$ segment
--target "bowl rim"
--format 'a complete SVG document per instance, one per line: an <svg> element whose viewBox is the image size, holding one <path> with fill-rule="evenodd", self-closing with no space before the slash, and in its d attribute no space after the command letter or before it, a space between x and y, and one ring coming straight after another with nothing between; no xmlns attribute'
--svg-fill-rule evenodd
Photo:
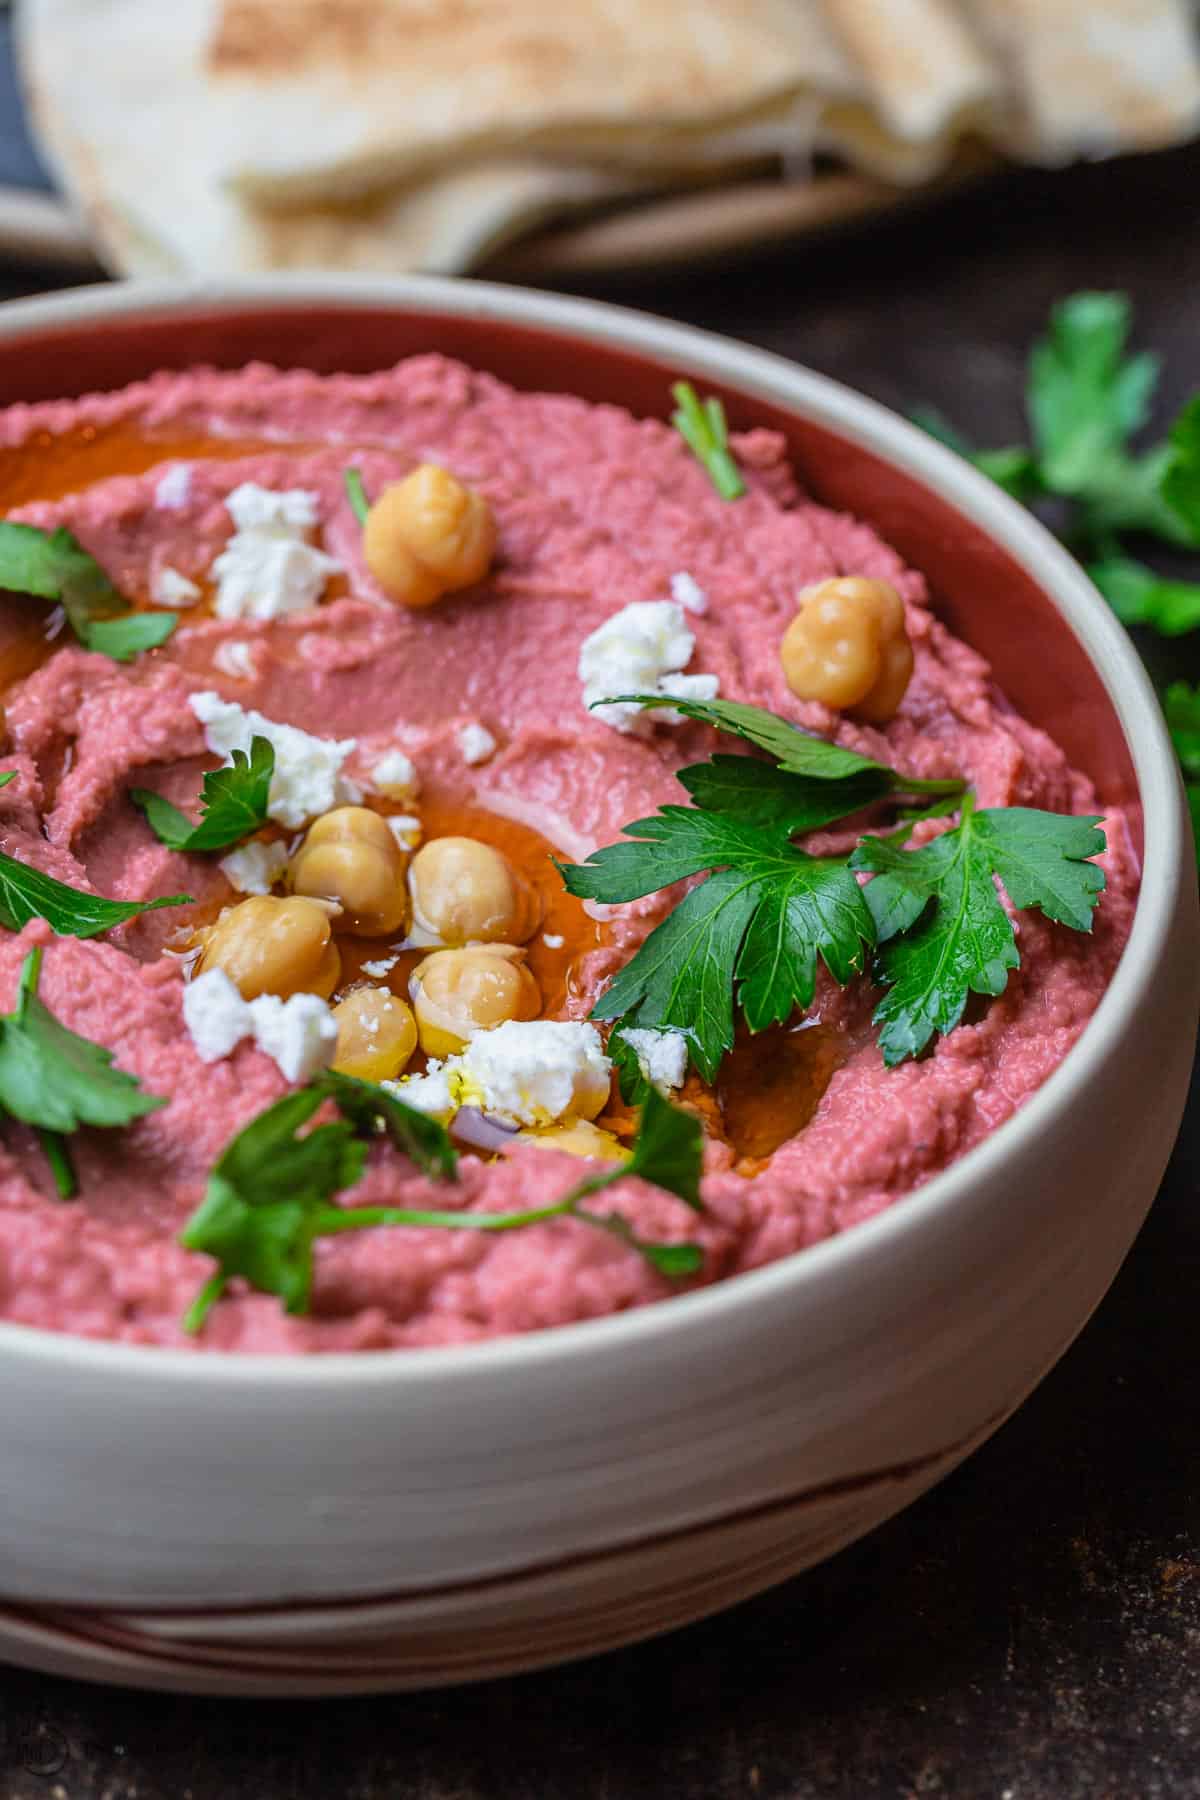
<svg viewBox="0 0 1200 1800"><path fill-rule="evenodd" d="M1034 516L964 460L886 406L775 352L622 305L488 282L424 275L375 276L295 273L260 277L122 282L92 285L0 304L0 339L151 316L292 311L315 305L333 309L434 313L555 334L664 360L684 378L708 377L816 423L932 488L968 521L1022 565L1059 611L1095 669L1125 734L1145 820L1141 881L1130 937L1097 1009L1062 1062L1023 1105L973 1149L884 1211L787 1257L672 1298L602 1317L464 1344L311 1354L195 1350L116 1342L0 1320L0 1356L89 1375L153 1377L189 1390L263 1383L276 1390L463 1381L608 1352L645 1351L657 1338L716 1328L745 1306L818 1287L855 1262L887 1257L898 1240L926 1231L996 1173L1021 1141L1038 1137L1083 1093L1099 1066L1118 1049L1125 1022L1139 1007L1152 978L1155 949L1169 934L1176 895L1193 859L1178 767L1150 678L1127 635L1081 567Z"/></svg>

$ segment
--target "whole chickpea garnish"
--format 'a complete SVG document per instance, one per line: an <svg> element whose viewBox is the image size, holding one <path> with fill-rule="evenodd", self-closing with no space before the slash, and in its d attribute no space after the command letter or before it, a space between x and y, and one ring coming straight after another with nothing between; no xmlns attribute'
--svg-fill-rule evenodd
<svg viewBox="0 0 1200 1800"><path fill-rule="evenodd" d="M409 986L422 1050L429 1056L444 1057L462 1049L472 1035L515 1019L526 1020L538 1017L542 997L536 981L525 963L525 951L511 944L489 944L469 948L440 950L423 960L412 973Z"/></svg>
<svg viewBox="0 0 1200 1800"><path fill-rule="evenodd" d="M382 817L361 806L344 806L323 815L312 824L288 870L288 883L293 893L335 902L343 909L339 925L358 936L381 936L395 933L404 926L409 906L405 879L408 859Z"/></svg>
<svg viewBox="0 0 1200 1800"><path fill-rule="evenodd" d="M869 723L883 725L895 715L905 694L913 669L913 653L905 628L903 603L895 588L883 581L860 577L829 578L801 592L799 610L783 636L780 655L787 685L797 698L854 713Z"/></svg>
<svg viewBox="0 0 1200 1800"><path fill-rule="evenodd" d="M468 837L450 836L430 839L413 857L409 877L415 923L449 947L474 942L521 944L531 938L540 921L541 909L537 896L502 853L489 844Z"/></svg>
<svg viewBox="0 0 1200 1800"><path fill-rule="evenodd" d="M406 479L386 487L370 508L364 524L363 547L368 569L390 598L413 608L428 607L446 594L475 584L488 572L495 549L497 528L487 500L437 464L422 463Z"/></svg>
<svg viewBox="0 0 1200 1800"><path fill-rule="evenodd" d="M283 998L303 991L328 999L340 977L340 955L332 939L331 909L312 898L255 896L228 908L203 935L203 948L196 969L197 975L215 968L223 970L247 1001L267 993Z"/></svg>
<svg viewBox="0 0 1200 1800"><path fill-rule="evenodd" d="M334 1070L372 1083L395 1079L407 1065L417 1046L417 1025L409 1005L386 989L375 987L360 987L352 990L333 1008L332 1015L339 1028L333 1064Z"/></svg>

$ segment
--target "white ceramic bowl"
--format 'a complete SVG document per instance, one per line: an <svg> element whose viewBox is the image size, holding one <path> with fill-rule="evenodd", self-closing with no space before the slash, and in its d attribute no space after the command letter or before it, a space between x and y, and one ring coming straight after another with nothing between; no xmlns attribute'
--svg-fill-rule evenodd
<svg viewBox="0 0 1200 1800"><path fill-rule="evenodd" d="M1191 1061L1200 982L1195 864L1176 766L1150 685L1124 634L1075 564L1027 514L959 460L879 406L777 357L619 309L476 284L308 278L216 287L111 287L0 308L0 395L6 401L118 384L157 367L260 357L324 368L376 366L418 347L447 349L511 378L663 410L668 377L686 375L724 394L738 423L762 418L789 430L803 475L818 495L861 512L932 578L941 611L994 660L1009 692L1095 775L1107 798L1141 799L1145 878L1131 938L1114 980L1076 1049L1021 1112L963 1160L883 1215L777 1265L647 1310L486 1346L304 1359L190 1354L106 1345L0 1324L0 1653L44 1668L153 1685L259 1692L413 1686L533 1665L627 1641L725 1605L824 1557L910 1501L999 1425L1069 1344L1107 1288L1152 1199L1178 1127Z"/></svg>

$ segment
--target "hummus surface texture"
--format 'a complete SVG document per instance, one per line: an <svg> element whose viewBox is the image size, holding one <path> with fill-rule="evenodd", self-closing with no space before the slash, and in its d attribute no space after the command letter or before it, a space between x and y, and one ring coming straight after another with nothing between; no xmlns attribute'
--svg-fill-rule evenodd
<svg viewBox="0 0 1200 1800"><path fill-rule="evenodd" d="M163 376L111 395L9 410L0 419L4 458L47 479L8 496L9 516L43 527L66 524L131 599L156 594L165 566L202 584L233 528L223 500L243 481L319 495L317 544L342 566L318 608L269 621L219 619L198 605L165 646L124 666L64 643L4 694L16 780L0 791L0 849L72 884L128 900L187 891L212 914L233 896L214 857L178 855L157 842L127 791L146 784L190 806L211 758L188 697L205 689L320 736L357 740L344 773L362 778L386 750L404 750L439 807L476 806L531 827L576 861L661 804L683 800L674 771L734 745L699 726L655 725L645 737L619 734L583 710L577 666L581 641L629 601L670 598L672 577L686 571L708 596L690 668L718 676L722 697L750 701L914 775L967 777L982 807L1026 805L1073 813L1101 811L1090 783L993 685L987 664L936 620L923 583L867 526L807 501L774 434L754 431L733 440L750 488L734 516L670 428L568 397L524 394L446 359L425 355L368 378L250 369ZM680 1291L619 1241L567 1218L503 1235L387 1227L318 1242L311 1314L289 1318L277 1300L235 1284L195 1341L179 1321L213 1265L176 1241L228 1139L288 1088L276 1065L247 1040L225 1061L202 1063L183 1024L184 963L169 947L182 919L166 909L87 942L55 937L42 921L0 937L0 1009L12 1008L22 957L43 943L42 999L65 1024L113 1050L118 1064L171 1103L121 1132L80 1131L72 1141L81 1194L69 1203L53 1198L33 1132L7 1121L0 1142L0 1318L87 1336L206 1349L309 1352L455 1344L605 1315ZM964 1022L921 1059L886 1071L868 1020L879 995L865 979L841 990L822 972L812 1016L826 1062L804 1127L751 1165L721 1136L707 1142L702 1216L641 1181L621 1183L610 1196L644 1237L700 1242L708 1282L765 1264L870 1217L961 1156L1020 1107L1075 1043L1110 978L1130 928L1139 874L1123 819L1109 813L1106 890L1089 936L1024 911L1017 920L1021 964L999 1000L970 1003ZM418 612L388 602L367 573L342 474L354 462L372 494L425 459L444 464L488 498L499 528L498 556L483 587ZM904 596L916 671L898 716L880 732L792 698L780 670L778 648L802 586L839 573L883 577ZM552 1201L582 1173L578 1159L523 1144L492 1162L466 1153L454 1197L392 1150L377 1148L350 1204L517 1209ZM614 909L563 978L556 1015L583 1019L603 984L678 898L678 890ZM467 761L460 734L481 724L498 746L486 762ZM75 448L56 476L56 441Z"/></svg>

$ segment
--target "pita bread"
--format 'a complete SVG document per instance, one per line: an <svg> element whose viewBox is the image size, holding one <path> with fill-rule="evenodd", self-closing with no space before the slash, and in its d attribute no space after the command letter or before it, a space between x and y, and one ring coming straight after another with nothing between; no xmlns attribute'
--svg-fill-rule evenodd
<svg viewBox="0 0 1200 1800"><path fill-rule="evenodd" d="M82 210L110 266L122 273L258 271L282 267L466 270L531 226L625 197L772 166L803 171L814 150L834 150L864 173L889 183L919 183L947 167L965 134L1041 159L1173 140L1197 128L1200 80L1185 0L568 0L98 0L22 0L17 16L19 58L36 133L64 188Z"/></svg>

